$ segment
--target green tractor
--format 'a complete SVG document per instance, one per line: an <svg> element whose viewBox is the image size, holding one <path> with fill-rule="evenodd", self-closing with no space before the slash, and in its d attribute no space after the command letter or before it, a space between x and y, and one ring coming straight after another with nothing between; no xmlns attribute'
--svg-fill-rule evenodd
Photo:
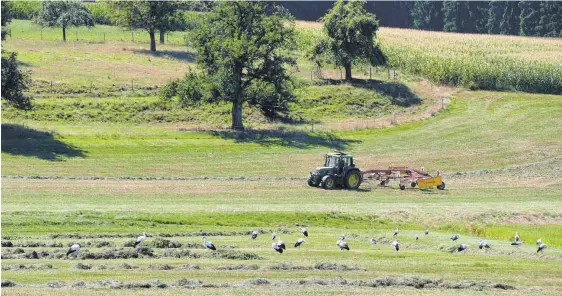
<svg viewBox="0 0 562 296"><path fill-rule="evenodd" d="M344 188L352 190L358 189L362 181L362 176L360 170L355 165L353 161L353 156L342 152L336 152L336 153L325 154L325 162L323 167L319 167L309 174L308 185L314 187L321 187L328 190L339 188Z"/></svg>

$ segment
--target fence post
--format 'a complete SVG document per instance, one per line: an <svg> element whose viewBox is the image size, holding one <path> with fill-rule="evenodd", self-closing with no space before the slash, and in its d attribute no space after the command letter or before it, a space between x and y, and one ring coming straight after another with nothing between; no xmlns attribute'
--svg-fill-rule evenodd
<svg viewBox="0 0 562 296"><path fill-rule="evenodd" d="M313 70L311 70L310 75L311 82L313 79Z"/></svg>
<svg viewBox="0 0 562 296"><path fill-rule="evenodd" d="M444 99L442 96L441 101L441 110L445 109L444 108Z"/></svg>
<svg viewBox="0 0 562 296"><path fill-rule="evenodd" d="M132 79L131 84L131 89L134 90L134 79Z"/></svg>
<svg viewBox="0 0 562 296"><path fill-rule="evenodd" d="M312 130L310 131L314 132L314 122L311 123Z"/></svg>
<svg viewBox="0 0 562 296"><path fill-rule="evenodd" d="M132 35L132 40L134 43L134 32L132 29L131 33Z"/></svg>
<svg viewBox="0 0 562 296"><path fill-rule="evenodd" d="M372 77L371 74L371 66L369 66L369 80L373 79L370 77Z"/></svg>
<svg viewBox="0 0 562 296"><path fill-rule="evenodd" d="M77 31L75 31L76 37L77 42L79 39L78 40L78 35Z"/></svg>
<svg viewBox="0 0 562 296"><path fill-rule="evenodd" d="M344 79L343 78L343 76L341 68L340 69L340 80Z"/></svg>
<svg viewBox="0 0 562 296"><path fill-rule="evenodd" d="M51 79L50 84L50 91L52 94L53 90L53 83Z"/></svg>
<svg viewBox="0 0 562 296"><path fill-rule="evenodd" d="M90 91L90 95L92 93L93 83L91 80Z"/></svg>

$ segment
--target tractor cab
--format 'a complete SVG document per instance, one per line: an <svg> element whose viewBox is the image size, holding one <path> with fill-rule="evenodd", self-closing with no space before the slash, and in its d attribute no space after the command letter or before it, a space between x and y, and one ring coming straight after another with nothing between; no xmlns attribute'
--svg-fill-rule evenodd
<svg viewBox="0 0 562 296"><path fill-rule="evenodd" d="M338 187L344 187L348 189L357 189L361 182L361 175L359 169L355 167L353 160L353 156L342 152L336 152L334 153L326 154L325 157L324 166L318 167L312 172L311 172L308 180L308 184L314 187L318 187L320 186L326 189L334 189Z"/></svg>

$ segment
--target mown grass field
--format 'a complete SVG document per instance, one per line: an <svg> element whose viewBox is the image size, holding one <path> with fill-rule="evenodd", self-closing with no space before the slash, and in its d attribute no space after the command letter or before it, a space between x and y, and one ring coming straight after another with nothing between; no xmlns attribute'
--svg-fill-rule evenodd
<svg viewBox="0 0 562 296"><path fill-rule="evenodd" d="M511 92L494 92L436 87L417 77L407 77L400 71L398 80L388 80L383 71L373 73L377 81L366 84L340 84L315 78L307 82L310 64L299 59L297 102L289 107L293 122L270 121L248 107L244 116L252 130L240 134L219 128L229 124L228 104L182 108L161 103L155 96L156 88L170 78L181 77L192 64L193 54L186 50L180 35L172 35L164 53L156 56L142 51L148 44L126 41L130 33L111 26L79 31L82 41L58 42L59 30L43 30L44 41L28 22L14 21L12 37L3 48L18 51L24 66L34 71L35 109L26 113L2 106L2 295L136 295L153 294L258 295L280 293L285 295L352 294L476 295L487 294L557 295L561 293L562 229L562 143L558 132L562 129L562 101L560 96ZM369 180L357 191L326 191L305 185L308 172L321 164L323 153L341 149L353 154L360 169L405 165L443 173L447 190L398 189L396 183L384 188ZM542 39L512 37L485 53L494 58L525 52L549 52L557 49L557 40L545 47ZM405 49L415 44L412 32L382 28L381 38ZM271 233L276 231L288 245L287 252L278 255L271 247ZM446 44L460 43L456 34L428 33L427 39ZM311 232L300 250L293 247L303 225ZM131 248L131 242L145 231L150 236L142 249ZM339 251L334 242L344 233L352 251ZM82 251L75 256L64 257L69 244L82 243ZM201 247L203 234L220 249L216 254ZM539 238L549 245L544 254L537 254L535 242ZM524 243L520 248L509 245L518 231ZM493 248L478 250L478 239L487 239ZM538 54L533 62L538 68L550 58ZM466 253L450 252L463 243L471 245ZM126 90L129 80L134 78L141 90ZM325 77L337 80L339 71L327 70ZM60 90L50 93L49 80L55 80ZM103 29L108 35L105 44L96 39ZM263 232L255 242L249 238L252 230ZM398 253L390 245L395 238L402 244ZM459 232L462 239L453 243L448 237ZM111 79L111 69L126 69ZM93 79L98 88L90 92L89 85ZM395 227L401 229L397 238L391 235ZM298 24L304 30L317 24ZM379 241L375 246L368 242L373 236ZM553 66L560 60L554 52Z"/></svg>

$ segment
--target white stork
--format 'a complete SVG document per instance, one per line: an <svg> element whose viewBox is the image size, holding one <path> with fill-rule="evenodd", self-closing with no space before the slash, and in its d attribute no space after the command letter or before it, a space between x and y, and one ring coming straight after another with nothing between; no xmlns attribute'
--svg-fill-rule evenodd
<svg viewBox="0 0 562 296"><path fill-rule="evenodd" d="M455 234L451 236L450 239L454 241L458 240L460 238L460 234Z"/></svg>
<svg viewBox="0 0 562 296"><path fill-rule="evenodd" d="M398 253L398 250L399 252L400 246L399 242L395 241L392 243L392 245Z"/></svg>
<svg viewBox="0 0 562 296"><path fill-rule="evenodd" d="M278 243L273 243L272 246L273 249L279 253L282 254L284 250Z"/></svg>
<svg viewBox="0 0 562 296"><path fill-rule="evenodd" d="M537 253L540 253L538 252L544 253L544 249L548 248L546 247L548 246L544 243L541 243L538 248Z"/></svg>
<svg viewBox="0 0 562 296"><path fill-rule="evenodd" d="M294 246L296 249L296 247L300 247L305 241L303 238L299 238L296 242Z"/></svg>
<svg viewBox="0 0 562 296"><path fill-rule="evenodd" d="M347 243L347 242L344 241L340 239L340 240L337 241L337 246L341 249L339 250L344 250L344 249L349 251L350 249Z"/></svg>
<svg viewBox="0 0 562 296"><path fill-rule="evenodd" d="M205 247L214 251L216 250L216 248L212 242L206 240L206 237L203 237L202 240L203 240L203 244Z"/></svg>
<svg viewBox="0 0 562 296"><path fill-rule="evenodd" d="M255 240L257 237L259 233L258 231L253 231L252 234L251 238L253 239L251 240Z"/></svg>
<svg viewBox="0 0 562 296"><path fill-rule="evenodd" d="M140 247L140 244L147 239L147 236L145 232L142 233L144 234L138 237L137 238L134 246L136 247Z"/></svg>
<svg viewBox="0 0 562 296"><path fill-rule="evenodd" d="M80 251L80 245L78 244L73 244L69 249L66 254L66 256L71 255L69 254L75 253L79 251Z"/></svg>
<svg viewBox="0 0 562 296"><path fill-rule="evenodd" d="M301 228L301 233L306 237L308 237L308 232L306 228Z"/></svg>

